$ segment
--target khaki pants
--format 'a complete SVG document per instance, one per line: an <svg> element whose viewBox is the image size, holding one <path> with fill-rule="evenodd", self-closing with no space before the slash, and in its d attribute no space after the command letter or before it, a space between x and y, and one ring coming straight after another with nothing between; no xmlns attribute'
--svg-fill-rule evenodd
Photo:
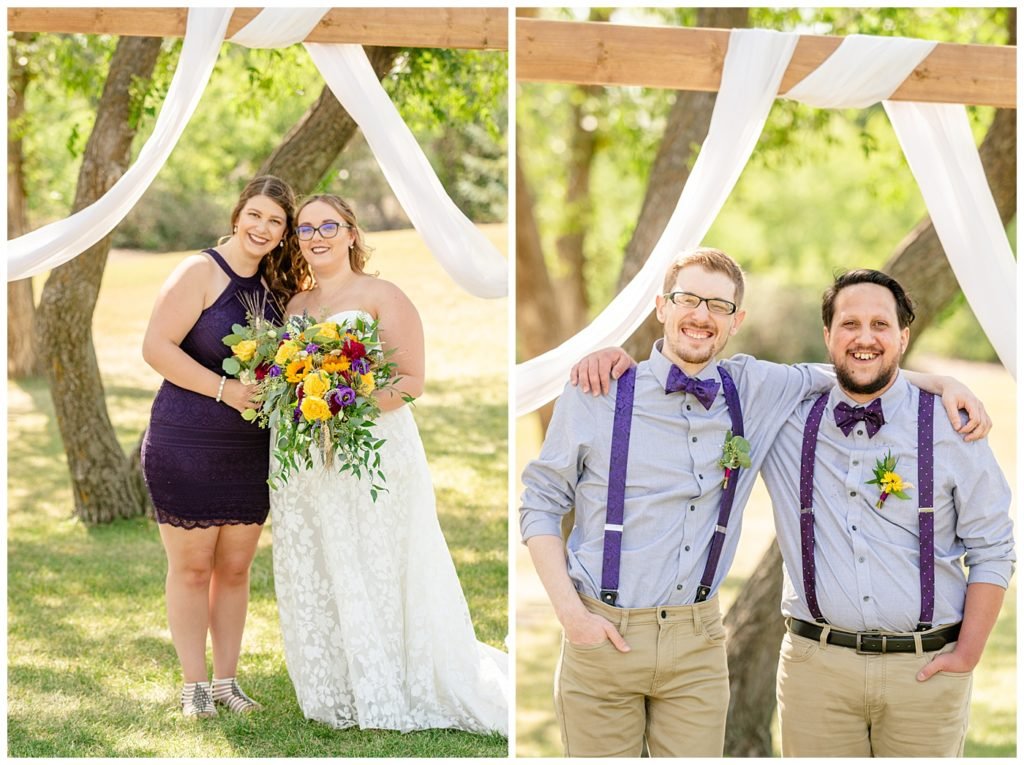
<svg viewBox="0 0 1024 765"><path fill-rule="evenodd" d="M587 609L611 620L633 650L622 654L609 641L593 646L574 646L564 639L555 681L555 708L560 725L565 756L596 757L639 757L645 737L651 756L722 756L729 692L724 632L717 598L696 605L622 610L583 596Z"/></svg>
<svg viewBox="0 0 1024 765"><path fill-rule="evenodd" d="M939 651L917 655L913 653L858 654L854 649L832 645L787 633L783 640L777 678L777 695L781 723L783 756L906 757L955 757L963 755L973 673L937 673L924 683L917 681L915 674L937 655L954 650L956 643L948 644Z"/></svg>

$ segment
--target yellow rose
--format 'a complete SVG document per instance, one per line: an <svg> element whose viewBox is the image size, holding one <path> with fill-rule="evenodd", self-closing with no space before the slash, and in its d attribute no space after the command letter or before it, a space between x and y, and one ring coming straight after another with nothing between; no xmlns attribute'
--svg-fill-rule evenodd
<svg viewBox="0 0 1024 765"><path fill-rule="evenodd" d="M330 386L330 379L323 371L308 374L303 383L304 396L321 399Z"/></svg>
<svg viewBox="0 0 1024 765"><path fill-rule="evenodd" d="M327 322L315 325L306 331L314 339L317 335L321 335L332 340L338 340L340 337L337 324L332 322Z"/></svg>
<svg viewBox="0 0 1024 765"><path fill-rule="evenodd" d="M249 361L254 356L258 346L257 342L252 340L243 340L231 347L232 352L240 361L245 362Z"/></svg>
<svg viewBox="0 0 1024 765"><path fill-rule="evenodd" d="M310 371L312 361L308 358L296 359L288 364L285 371L286 375L286 380L291 383L297 383L302 381Z"/></svg>
<svg viewBox="0 0 1024 765"><path fill-rule="evenodd" d="M280 346L275 356L275 363L279 365L285 364L298 352L299 348L298 344L291 341L287 341Z"/></svg>
<svg viewBox="0 0 1024 765"><path fill-rule="evenodd" d="M308 421L323 420L332 418L329 405L323 399L306 395L303 400L301 407L302 416Z"/></svg>
<svg viewBox="0 0 1024 765"><path fill-rule="evenodd" d="M368 373L359 375L361 383L360 387L367 393L372 392L375 388L374 378L372 373Z"/></svg>

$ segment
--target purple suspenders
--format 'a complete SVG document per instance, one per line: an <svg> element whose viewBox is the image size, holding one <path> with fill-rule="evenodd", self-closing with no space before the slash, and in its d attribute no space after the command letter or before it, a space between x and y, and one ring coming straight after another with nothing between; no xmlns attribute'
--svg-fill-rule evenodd
<svg viewBox="0 0 1024 765"><path fill-rule="evenodd" d="M734 499L740 468L733 468L733 473L722 494L718 519L715 531L712 538L708 559L696 595L696 602L704 602L710 593L714 577L719 563ZM719 366L718 370L723 384L723 392L730 416L733 436L744 436L742 413L738 393L733 380L723 367Z"/></svg>
<svg viewBox="0 0 1024 765"><path fill-rule="evenodd" d="M931 629L934 609L934 540L933 484L934 466L933 423L934 395L920 390L919 399L917 448L918 459L920 587L921 593L921 610L917 632ZM804 428L800 480L800 513L802 574L805 597L809 611L818 623L827 623L820 610L816 595L814 547L814 527L812 502L815 455L819 427L829 394L824 392L813 404Z"/></svg>
<svg viewBox="0 0 1024 765"><path fill-rule="evenodd" d="M616 399L611 449L600 599L610 605L615 605L618 594L626 471L635 384L635 366L619 378ZM719 562L738 481L738 467L722 494L717 526L711 541L709 555L696 595L696 602L704 601L708 597ZM718 369L723 385L723 391L730 416L733 435L744 435L741 406L736 386L724 368L719 365Z"/></svg>
<svg viewBox="0 0 1024 765"><path fill-rule="evenodd" d="M919 397L918 428L918 507L920 559L921 612L917 632L931 629L933 619L935 590L934 529L934 449L933 426L934 394L921 391Z"/></svg>
<svg viewBox="0 0 1024 765"><path fill-rule="evenodd" d="M600 599L609 605L615 606L618 592L626 472L634 393L636 367L631 367L618 380L611 447L608 494L604 532L604 545Z"/></svg>

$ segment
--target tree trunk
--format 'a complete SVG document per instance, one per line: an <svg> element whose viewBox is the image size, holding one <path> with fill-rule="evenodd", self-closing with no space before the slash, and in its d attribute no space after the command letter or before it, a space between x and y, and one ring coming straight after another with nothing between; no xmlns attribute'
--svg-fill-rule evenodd
<svg viewBox="0 0 1024 765"><path fill-rule="evenodd" d="M516 158L516 328L517 352L521 357L533 358L551 349L564 340L567 334L558 305L558 298L545 265L539 233L533 213L533 197L527 180L521 168L517 151ZM542 426L545 433L553 410L553 404L549 402L539 410Z"/></svg>
<svg viewBox="0 0 1024 765"><path fill-rule="evenodd" d="M626 251L618 283L617 292L622 290L643 266L663 232L673 212L688 178L698 151L707 134L716 98L716 93L678 91L667 121L664 135L653 165L640 215ZM749 21L747 8L698 8L697 27L726 29L747 27ZM663 334L663 329L653 312L654 304L652 299L650 315L624 344L624 349L635 358L647 358L653 342Z"/></svg>
<svg viewBox="0 0 1024 765"><path fill-rule="evenodd" d="M560 262L560 275L555 282L564 324L572 332L580 331L587 323L589 312L589 303L584 276L584 250L587 233L591 230L593 206L590 185L591 170L598 142L597 125L588 125L588 100L603 93L603 88L592 85L579 85L569 97L571 113L570 124L568 177L561 231L556 240L556 253ZM592 22L607 22L610 17L609 9L591 8L587 19Z"/></svg>
<svg viewBox="0 0 1024 765"><path fill-rule="evenodd" d="M328 87L324 87L317 100L291 129L281 143L262 165L258 174L272 174L287 182L300 195L312 193L332 164L355 134L358 126L337 100ZM401 49L390 47L368 46L365 50L375 72L379 79L390 71Z"/></svg>
<svg viewBox="0 0 1024 765"><path fill-rule="evenodd" d="M772 543L726 616L724 622L728 638L727 649L731 693L728 719L726 728L725 757L768 757L772 756L771 723L776 703L775 680L781 641L784 633L784 625L779 609L782 579L782 560L777 541L773 539Z"/></svg>
<svg viewBox="0 0 1024 765"><path fill-rule="evenodd" d="M22 134L24 130L24 96L30 77L29 69L19 63L23 44L33 41L35 34L18 32L13 34L12 42L9 46L8 111L8 130L7 149L8 163L7 234L9 240L28 232ZM7 283L8 304L7 309L8 373L9 380L40 375L42 368L37 350L38 346L32 280L30 278Z"/></svg>
<svg viewBox="0 0 1024 765"><path fill-rule="evenodd" d="M132 470L109 419L92 338L92 318L111 241L110 235L74 259L54 270L46 281L40 303L38 317L42 347L47 348L46 372L71 476L77 518L92 524L143 514L149 502L140 475ZM73 211L80 210L103 195L123 175L130 162L130 148L136 131L128 125L131 98L128 92L134 78L150 78L163 42L160 38L121 37L116 47L79 174Z"/></svg>

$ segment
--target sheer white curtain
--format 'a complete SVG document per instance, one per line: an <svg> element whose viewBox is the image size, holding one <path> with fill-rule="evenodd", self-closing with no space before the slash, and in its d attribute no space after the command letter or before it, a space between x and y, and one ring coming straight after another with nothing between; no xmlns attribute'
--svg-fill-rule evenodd
<svg viewBox="0 0 1024 765"><path fill-rule="evenodd" d="M491 243L456 206L444 189L423 152L375 75L363 48L359 45L323 44L307 44L305 46L330 89L360 127L384 175L409 218L443 268L463 289L480 298L497 298L507 294L507 262Z"/></svg>
<svg viewBox="0 0 1024 765"><path fill-rule="evenodd" d="M188 15L187 27L179 62L152 134L141 150L135 162L103 197L69 217L42 227L8 242L8 281L30 277L65 263L101 240L124 218L148 188L166 161L197 106L211 74L233 9L215 8L191 8Z"/></svg>
<svg viewBox="0 0 1024 765"><path fill-rule="evenodd" d="M416 141L378 81L360 45L310 45L310 54L335 95L361 128L391 187L434 256L458 284L477 297L492 298L507 295L507 263L500 253L450 199ZM182 55L152 135L147 141L135 163L101 199L76 214L8 242L8 280L27 278L67 262L106 236L125 217L153 181L184 130L208 82L233 10L190 8ZM251 47L284 47L304 39L330 9L266 8L230 40Z"/></svg>
<svg viewBox="0 0 1024 765"><path fill-rule="evenodd" d="M556 397L568 379L568 369L583 355L604 346L622 344L650 312L664 271L675 254L699 244L747 161L769 111L798 35L782 34L768 50L761 47L755 30L733 30L709 132L668 226L641 271L589 326L554 350L516 366L516 411L520 417ZM933 108L929 105L884 102L923 193L937 231L964 292L1007 369L1015 375L1015 264L966 122L964 107ZM934 47L935 42L882 37L848 36L828 60L784 95L820 107L842 108L863 107L887 99ZM729 182L721 196L711 192L716 179ZM708 178L708 174L722 174L722 178Z"/></svg>
<svg viewBox="0 0 1024 765"><path fill-rule="evenodd" d="M724 63L722 79L707 137L677 205L661 237L641 270L588 327L556 348L517 366L515 378L517 416L532 411L558 395L568 380L568 368L586 353L601 347L621 344L642 322L653 308L655 296L661 288L665 270L678 252L698 246L736 183L756 144L797 41L797 36L762 30L733 30Z"/></svg>

